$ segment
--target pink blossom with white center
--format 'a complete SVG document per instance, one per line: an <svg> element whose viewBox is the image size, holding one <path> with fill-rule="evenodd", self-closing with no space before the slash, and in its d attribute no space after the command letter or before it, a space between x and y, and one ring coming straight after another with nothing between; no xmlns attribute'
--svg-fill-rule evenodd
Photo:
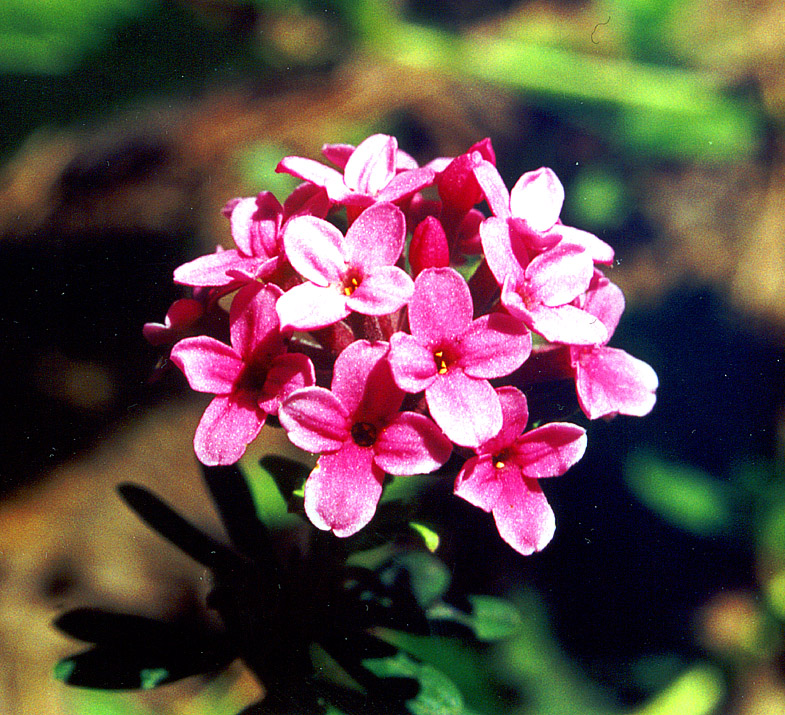
<svg viewBox="0 0 785 715"><path fill-rule="evenodd" d="M528 432L524 432L528 419L528 408L525 396L514 387L503 387L496 390L503 415L503 425L498 435L484 443L476 451L478 455L467 460L456 479L454 493L487 512L492 512L501 537L518 552L525 555L541 550L550 542L555 530L554 514L538 483L538 479L562 475L584 455L587 441L584 428L568 423L550 423Z"/></svg>
<svg viewBox="0 0 785 715"><path fill-rule="evenodd" d="M314 384L314 367L304 354L286 352L286 346L281 336L275 304L282 291L275 286L252 283L241 289L234 298L230 311L231 347L207 335L183 339L172 347L170 360L182 370L193 390L215 394L202 416L194 438L195 451L199 460L206 465L227 465L236 462L243 454L248 444L259 434L268 414L276 414L281 401L293 390Z"/></svg>
<svg viewBox="0 0 785 715"><path fill-rule="evenodd" d="M293 392L280 406L279 419L292 443L305 450L321 454L316 467L307 479L304 492L306 514L319 529L331 530L339 537L351 536L371 520L381 495L385 472L398 475L411 475L432 472L447 461L453 447L436 425L425 416L410 412L399 412L405 394L394 383L387 358L389 347L388 343L358 340L347 347L336 360L331 388L309 387Z"/></svg>
<svg viewBox="0 0 785 715"><path fill-rule="evenodd" d="M559 217L565 197L564 188L555 173L550 168L545 167L523 174L509 193L495 166L490 161L483 161L474 167L474 174L483 191L494 216L503 222L493 230L497 233L503 231L509 234L505 242L521 245L516 250L535 255L560 243L580 246L588 252L594 262L608 264L613 263L614 253L612 247L591 233L562 224Z"/></svg>
<svg viewBox="0 0 785 715"><path fill-rule="evenodd" d="M501 409L497 395L488 380L510 374L528 358L531 350L531 336L520 321L506 314L494 313L472 320L473 303L467 282L452 268L430 268L421 272L415 282L414 294L409 305L409 321L411 333L398 332L391 337L390 362L396 383L405 391L415 394L423 389L431 416L451 440L459 445L475 447L496 435L502 425Z"/></svg>
<svg viewBox="0 0 785 715"><path fill-rule="evenodd" d="M286 157L278 164L276 171L290 174L325 188L330 201L347 206L367 207L376 202L395 202L406 198L433 183L435 174L432 169L425 167L419 169L413 159L398 149L397 140L392 136L377 134L369 137L355 148L348 145L325 145L323 152L328 158L342 168L343 173L308 158L293 156Z"/></svg>
<svg viewBox="0 0 785 715"><path fill-rule="evenodd" d="M366 315L380 316L395 312L407 303L414 290L413 281L404 271L394 265L403 250L406 232L405 219L401 210L392 204L384 203L372 206L362 212L349 228L345 236L333 225L324 220L308 216L292 218L285 226L283 240L286 255L293 268L305 278L305 282L290 289L279 299L277 307L282 329L309 330L331 325L347 317L352 311Z"/></svg>
<svg viewBox="0 0 785 715"><path fill-rule="evenodd" d="M643 416L649 413L655 404L658 378L651 366L620 349L607 347L607 343L614 332L625 307L624 297L620 289L606 278L600 271L596 271L590 287L585 297L583 309L603 323L609 337L596 346L570 346L570 359L575 378L578 401L583 411L591 419L622 414L634 416Z"/></svg>

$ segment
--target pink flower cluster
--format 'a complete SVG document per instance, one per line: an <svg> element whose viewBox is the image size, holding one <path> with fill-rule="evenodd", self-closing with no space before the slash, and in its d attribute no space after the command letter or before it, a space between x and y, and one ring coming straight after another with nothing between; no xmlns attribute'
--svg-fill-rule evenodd
<svg viewBox="0 0 785 715"><path fill-rule="evenodd" d="M623 294L596 266L613 262L613 249L595 236L559 221L565 191L555 174L546 167L524 174L509 192L499 174L488 138L455 159L440 158L421 168L390 136L377 134L357 145L325 145L322 153L336 168L302 157L285 157L276 169L303 180L282 206L270 192L231 201L225 209L236 248L197 258L174 271L175 283L194 287L193 297L175 303L164 325L148 324L146 334L157 343L172 341L171 359L195 390L215 395L198 425L194 441L197 457L208 466L237 462L270 415L275 415L294 445L320 456L304 487L306 514L317 527L348 537L370 522L381 496L385 476L433 473L455 452L465 459L455 482L455 494L493 515L502 538L524 555L543 548L553 536L555 521L537 480L562 474L585 453L585 429L569 423L549 423L527 431L528 409L524 391L532 379L569 378L575 382L579 405L590 419L618 414L644 415L653 408L658 379L649 365L608 344L624 308ZM222 304L232 296L227 329ZM200 325L213 326L211 335L198 335Z"/></svg>

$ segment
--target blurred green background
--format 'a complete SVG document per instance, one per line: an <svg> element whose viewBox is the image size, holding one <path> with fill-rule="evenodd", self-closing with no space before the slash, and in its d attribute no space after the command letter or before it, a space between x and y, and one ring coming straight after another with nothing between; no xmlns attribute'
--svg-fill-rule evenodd
<svg viewBox="0 0 785 715"><path fill-rule="evenodd" d="M469 653L438 637L411 650L439 662L461 687L466 712L535 715L765 715L785 711L785 490L783 484L785 297L785 80L785 9L775 0L434 1L272 0L6 0L0 8L0 266L7 288L0 323L4 424L0 455L2 484L0 570L17 576L0 582L0 658L8 675L0 685L4 711L65 713L230 713L254 691L241 676L145 696L70 691L50 679L51 664L72 645L9 637L11 623L52 619L92 568L64 546L65 563L30 548L30 512L53 543L64 545L57 516L48 517L53 492L69 503L82 503L103 463L74 479L61 476L142 416L153 419L182 397L183 384L172 376L151 386L146 379L158 355L141 341L141 323L161 318L176 292L169 282L173 266L230 239L219 208L231 197L269 189L283 197L293 184L272 170L284 153L316 157L323 142L357 142L374 131L392 132L417 160L457 154L487 135L493 139L500 171L511 185L522 172L548 164L566 184L565 222L595 232L618 250L610 276L627 294L628 311L612 343L653 364L662 381L657 408L647 419L623 418L591 425L588 455L569 475L544 485L559 522L554 542L541 554L524 560L502 545L487 517L448 498L431 514L451 535L442 546L457 592L508 595L520 609L521 625L509 642ZM46 578L49 586L33 619L28 588ZM182 418L171 433L189 438L193 418ZM100 520L90 520L85 542L99 538ZM122 542L106 544L124 569ZM137 583L127 589L130 602L148 592Z"/></svg>

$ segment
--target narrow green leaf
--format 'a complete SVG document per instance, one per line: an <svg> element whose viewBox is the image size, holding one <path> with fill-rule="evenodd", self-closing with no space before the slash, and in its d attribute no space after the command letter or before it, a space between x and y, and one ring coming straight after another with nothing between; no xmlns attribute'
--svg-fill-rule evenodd
<svg viewBox="0 0 785 715"><path fill-rule="evenodd" d="M421 536L426 547L433 554L438 548L440 541L438 533L424 525L416 522L410 522L409 526Z"/></svg>

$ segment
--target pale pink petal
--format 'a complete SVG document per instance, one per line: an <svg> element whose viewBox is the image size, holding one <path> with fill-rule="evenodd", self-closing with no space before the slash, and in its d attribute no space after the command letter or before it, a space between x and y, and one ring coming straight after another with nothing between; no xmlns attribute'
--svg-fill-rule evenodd
<svg viewBox="0 0 785 715"><path fill-rule="evenodd" d="M411 298L414 292L414 283L408 274L396 266L384 266L374 269L364 277L358 287L346 300L347 307L356 312L366 315L386 315L394 312L404 306Z"/></svg>
<svg viewBox="0 0 785 715"><path fill-rule="evenodd" d="M625 301L622 291L614 284L597 271L585 299L583 309L599 318L606 327L609 339L614 333L625 307Z"/></svg>
<svg viewBox="0 0 785 715"><path fill-rule="evenodd" d="M551 540L555 531L555 516L536 480L525 479L513 470L505 470L502 491L493 509L494 518L500 535L510 546L523 555L528 555L545 547Z"/></svg>
<svg viewBox="0 0 785 715"><path fill-rule="evenodd" d="M210 466L233 464L241 458L247 446L259 433L265 421L266 413L257 406L251 396L246 393L240 392L234 395L215 397L207 407L198 425L194 439L195 454L201 463Z"/></svg>
<svg viewBox="0 0 785 715"><path fill-rule="evenodd" d="M649 413L655 404L658 379L653 369L646 363L619 349L604 347L583 350L575 349L580 356L576 365L576 387L580 406L590 419L611 415L619 413L634 416L643 416Z"/></svg>
<svg viewBox="0 0 785 715"><path fill-rule="evenodd" d="M609 265L613 263L614 257L614 250L610 245L600 239L595 235L585 231L558 223L549 231L549 233L558 235L563 243L569 243L580 246L589 252L594 262Z"/></svg>
<svg viewBox="0 0 785 715"><path fill-rule="evenodd" d="M556 342L573 345L595 345L607 342L608 336L605 326L597 317L572 305L566 305L557 307L536 306L529 310L530 328L550 342ZM508 307L511 313L515 314L513 310Z"/></svg>
<svg viewBox="0 0 785 715"><path fill-rule="evenodd" d="M396 170L398 173L409 170L414 170L419 168L417 161L408 153L398 148L396 155Z"/></svg>
<svg viewBox="0 0 785 715"><path fill-rule="evenodd" d="M559 217L565 196L563 186L554 172L545 166L537 170L525 173L516 183L510 193L510 207L512 215L525 221L527 225L535 231L542 232L548 231L555 224Z"/></svg>
<svg viewBox="0 0 785 715"><path fill-rule="evenodd" d="M324 144L321 150L323 156L329 161L343 171L347 162L352 154L355 150L355 146L347 144Z"/></svg>
<svg viewBox="0 0 785 715"><path fill-rule="evenodd" d="M373 451L369 448L360 447L349 441L338 452L322 455L306 482L304 492L304 505L307 516L318 529L331 530L336 536L347 537L357 532L370 521L374 514L381 494L384 477L383 471L373 463Z"/></svg>
<svg viewBox="0 0 785 715"><path fill-rule="evenodd" d="M286 331L290 329L301 330L311 330L331 325L347 317L351 312L346 304L346 298L337 286L320 287L312 283L303 283L291 288L278 299L276 306L282 330Z"/></svg>
<svg viewBox="0 0 785 715"><path fill-rule="evenodd" d="M496 167L490 161L482 161L480 164L474 167L474 175L478 182L484 194L493 215L501 219L507 219L512 215L510 209L510 195Z"/></svg>
<svg viewBox="0 0 785 715"><path fill-rule="evenodd" d="M284 353L275 357L267 373L266 379L258 402L259 406L269 414L277 414L281 402L290 394L297 389L314 385L315 381L314 367L309 358L301 353Z"/></svg>
<svg viewBox="0 0 785 715"><path fill-rule="evenodd" d="M388 203L373 204L361 213L348 229L342 241L342 254L346 262L352 266L360 268L364 272L380 266L393 265L400 256L405 242L406 230L406 221L403 213L398 207Z"/></svg>
<svg viewBox="0 0 785 715"><path fill-rule="evenodd" d="M425 347L412 336L401 331L391 335L389 359L395 381L400 388L410 393L416 393L428 387L437 376L437 368L433 353Z"/></svg>
<svg viewBox="0 0 785 715"><path fill-rule="evenodd" d="M491 454L482 454L466 461L459 473L455 482L454 493L465 500L487 512L491 511L498 500L502 489L502 483L499 478L499 470L494 465L494 460Z"/></svg>
<svg viewBox="0 0 785 715"><path fill-rule="evenodd" d="M348 160L344 169L344 179L346 186L360 193L374 196L395 177L396 166L397 140L393 137L381 134L377 134L369 137L359 144Z"/></svg>
<svg viewBox="0 0 785 715"><path fill-rule="evenodd" d="M172 347L170 359L185 375L192 389L201 392L216 394L227 394L231 392L235 382L243 367L243 362L240 356L229 346L208 336L184 338Z"/></svg>
<svg viewBox="0 0 785 715"><path fill-rule="evenodd" d="M235 242L240 251L248 256L268 258L276 256L280 248L278 240L278 236L282 220L283 208L271 192L262 192L255 197L241 199L233 208L230 219L232 235Z"/></svg>
<svg viewBox="0 0 785 715"><path fill-rule="evenodd" d="M489 267L500 286L504 283L505 279L509 278L515 283L522 283L525 278L525 269L529 262L529 256L525 246L510 230L509 222L504 219L491 217L480 224L479 230L484 254Z"/></svg>
<svg viewBox="0 0 785 715"><path fill-rule="evenodd" d="M469 376L481 378L494 378L508 375L522 365L529 356L532 347L531 336L525 325L513 316L500 313L493 313L474 320L460 339L458 363Z"/></svg>
<svg viewBox="0 0 785 715"><path fill-rule="evenodd" d="M279 420L286 431L289 439L294 445L313 453L337 451L350 437L350 426L349 417L346 410L336 396L327 389L319 387L306 387L291 393L281 404L278 413Z"/></svg>
<svg viewBox="0 0 785 715"><path fill-rule="evenodd" d="M433 184L435 179L435 174L430 168L417 168L399 173L383 188L378 193L376 197L379 202L391 202L398 201L411 195Z"/></svg>
<svg viewBox="0 0 785 715"><path fill-rule="evenodd" d="M236 249L231 249L201 256L176 268L174 272L174 282L183 285L202 287L224 286L233 282L235 278L226 273L231 270L250 276L254 276L260 263L258 259L241 256Z"/></svg>
<svg viewBox="0 0 785 715"><path fill-rule="evenodd" d="M302 157L290 156L281 160L276 168L276 172L287 173L296 177L313 183L326 189L329 197L333 201L340 201L344 199L351 193L345 184L343 177L338 171L313 160Z"/></svg>
<svg viewBox="0 0 785 715"><path fill-rule="evenodd" d="M514 448L515 461L524 476L537 479L562 475L572 466L580 460L585 451L587 442L586 431L579 426L567 423L550 423L519 436Z"/></svg>
<svg viewBox="0 0 785 715"><path fill-rule="evenodd" d="M453 268L429 268L420 273L415 282L415 291L409 306L409 319L411 331L421 342L434 345L442 341L457 337L465 331L472 319L473 305L469 288L465 280Z"/></svg>
<svg viewBox="0 0 785 715"><path fill-rule="evenodd" d="M569 303L588 289L594 274L594 268L590 255L580 246L559 244L554 248L534 258L526 269L525 290L530 299L548 306L559 306Z"/></svg>
<svg viewBox="0 0 785 715"><path fill-rule="evenodd" d="M283 231L283 244L287 258L296 271L308 280L322 287L341 280L347 268L343 251L343 236L337 228L325 220L310 216L297 216L287 222Z"/></svg>
<svg viewBox="0 0 785 715"><path fill-rule="evenodd" d="M383 429L374 445L375 463L386 472L396 475L410 475L430 473L444 464L449 457L452 450L452 444L437 426L429 419L423 415L410 412L402 412L392 422Z"/></svg>
<svg viewBox="0 0 785 715"><path fill-rule="evenodd" d="M477 447L498 434L502 426L502 415L498 397L488 381L471 378L457 368L453 368L436 378L425 391L426 401L433 419L450 439L458 445L470 447Z"/></svg>

